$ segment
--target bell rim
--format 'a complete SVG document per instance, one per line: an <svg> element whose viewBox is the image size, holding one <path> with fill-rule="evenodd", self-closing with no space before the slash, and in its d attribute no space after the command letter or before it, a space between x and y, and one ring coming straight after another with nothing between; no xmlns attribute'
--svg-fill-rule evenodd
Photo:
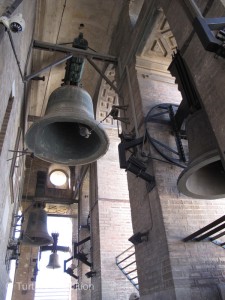
<svg viewBox="0 0 225 300"><path fill-rule="evenodd" d="M177 182L178 191L186 196L197 199L208 200L214 200L222 198L225 198L225 193L223 194L219 194L214 196L212 195L206 196L208 195L201 195L191 192L187 187L187 182L191 175L202 168L214 162L221 160L220 156L217 150L213 150L203 154L194 160L183 170L179 176Z"/></svg>
<svg viewBox="0 0 225 300"><path fill-rule="evenodd" d="M28 237L30 236L24 235L23 239L20 241L24 244L34 246L45 246L53 244L53 240L50 235L48 238L48 236L42 237L43 236L39 237L42 238L42 242L41 244L41 240L36 240L32 242L32 239Z"/></svg>
<svg viewBox="0 0 225 300"><path fill-rule="evenodd" d="M80 114L78 118L72 114L65 117L61 116L49 115L45 116L33 123L27 131L25 137L25 142L28 148L33 151L35 156L40 159L50 163L56 163L68 166L85 165L94 162L100 158L105 155L108 150L109 146L109 139L101 123L98 122L94 119L86 119L82 120ZM91 127L95 127L91 130L93 130L100 136L102 140L101 149L102 150L97 156L95 152L91 155L90 155L87 163L87 158L83 159L80 159L78 163L74 163L78 159L71 159L71 161L57 161L50 159L52 158L47 158L38 153L35 153L35 143L36 133L41 130L45 127L50 124L56 123L57 120L57 123L64 122L70 123L71 122L76 123L80 123Z"/></svg>

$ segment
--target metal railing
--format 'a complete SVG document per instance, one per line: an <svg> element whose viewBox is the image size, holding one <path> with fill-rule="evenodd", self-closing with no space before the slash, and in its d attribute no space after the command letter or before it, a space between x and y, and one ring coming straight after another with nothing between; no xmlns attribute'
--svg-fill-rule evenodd
<svg viewBox="0 0 225 300"><path fill-rule="evenodd" d="M225 226L225 215L220 218L214 221L197 231L183 239L184 242L191 241L201 241L206 240L210 241L215 244L225 249L225 230L224 232ZM218 240L219 238L223 238L223 240Z"/></svg>
<svg viewBox="0 0 225 300"><path fill-rule="evenodd" d="M133 244L132 246L127 249L120 254L116 257L116 264L121 271L127 278L136 289L139 290L138 278L136 262L135 249Z"/></svg>

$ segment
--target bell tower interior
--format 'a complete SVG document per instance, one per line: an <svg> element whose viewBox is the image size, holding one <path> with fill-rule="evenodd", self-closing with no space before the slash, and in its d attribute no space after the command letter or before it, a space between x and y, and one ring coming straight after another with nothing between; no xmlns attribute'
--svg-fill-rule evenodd
<svg viewBox="0 0 225 300"><path fill-rule="evenodd" d="M224 87L225 49L225 1L177 0L84 0L14 0L4 0L0 5L0 88L1 92L0 131L0 233L0 299L5 300L58 300L132 300L225 299L224 261L225 257L225 217L223 213L225 206L225 145L224 132L225 122ZM50 276L58 271L68 283L51 287ZM37 280L44 277L48 290L38 288ZM44 253L50 254L47 269L41 265ZM63 236L69 238L71 242L61 243ZM49 219L54 221L56 230L51 227ZM10 275L13 269L16 275Z"/></svg>

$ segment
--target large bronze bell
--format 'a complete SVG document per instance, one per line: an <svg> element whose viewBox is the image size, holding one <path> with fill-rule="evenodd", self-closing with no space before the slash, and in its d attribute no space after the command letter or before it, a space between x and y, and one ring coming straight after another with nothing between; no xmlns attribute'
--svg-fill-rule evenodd
<svg viewBox="0 0 225 300"><path fill-rule="evenodd" d="M29 149L39 158L52 163L57 163L70 166L87 164L95 161L107 152L109 142L108 138L102 126L94 119L93 104L90 96L84 89L71 85L65 85L55 90L50 96L46 111L45 116L33 124L26 133L25 140Z"/></svg>
<svg viewBox="0 0 225 300"><path fill-rule="evenodd" d="M193 198L204 199L212 199L225 198L225 174L216 143L215 138L206 118L204 111L200 110L187 118L186 127L189 151L189 164L180 175L178 179L178 187L179 191L188 196Z"/></svg>
<svg viewBox="0 0 225 300"><path fill-rule="evenodd" d="M47 214L44 209L40 206L38 205L34 205L31 211L30 211L28 220L26 230L23 235L23 239L22 242L31 245L35 246L39 246L48 245L53 243L53 238L48 234L47 227Z"/></svg>
<svg viewBox="0 0 225 300"><path fill-rule="evenodd" d="M59 263L59 257L57 253L55 252L51 254L49 258L49 262L47 266L45 267L52 269L59 268L61 267Z"/></svg>

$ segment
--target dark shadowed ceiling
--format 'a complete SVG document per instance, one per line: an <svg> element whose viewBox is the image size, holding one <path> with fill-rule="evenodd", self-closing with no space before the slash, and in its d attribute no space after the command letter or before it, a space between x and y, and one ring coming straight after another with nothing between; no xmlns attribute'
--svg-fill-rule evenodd
<svg viewBox="0 0 225 300"><path fill-rule="evenodd" d="M37 7L36 26L34 40L43 41L55 44L71 43L78 36L81 31L84 35L84 38L87 39L90 51L94 51L105 54L109 54L109 47L113 31L123 5L124 0L84 0L80 1L68 0L42 0L37 2ZM61 85L65 70L65 62L42 74L45 76L45 81L37 82L32 82L32 92L29 101L29 114L37 116L43 115L50 93L55 89ZM32 59L33 72L47 65L57 59L64 56L60 53L55 53L38 50L33 50ZM82 87L89 92L92 98L95 92L97 82L99 75L88 62L85 62L84 70L81 82ZM98 63L100 68L104 67L102 62ZM66 45L70 48L71 44Z"/></svg>

